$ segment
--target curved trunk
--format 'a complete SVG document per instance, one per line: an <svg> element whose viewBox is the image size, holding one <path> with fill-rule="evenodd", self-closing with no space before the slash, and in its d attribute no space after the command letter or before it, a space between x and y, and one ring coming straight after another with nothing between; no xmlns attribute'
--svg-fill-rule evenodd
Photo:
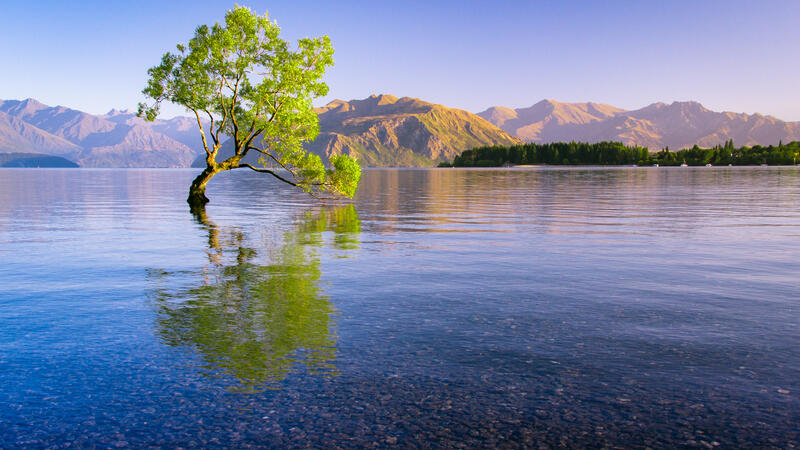
<svg viewBox="0 0 800 450"><path fill-rule="evenodd" d="M190 187L189 194L187 201L192 208L203 208L209 201L205 194L206 183L218 172L212 168L208 167L194 179Z"/></svg>

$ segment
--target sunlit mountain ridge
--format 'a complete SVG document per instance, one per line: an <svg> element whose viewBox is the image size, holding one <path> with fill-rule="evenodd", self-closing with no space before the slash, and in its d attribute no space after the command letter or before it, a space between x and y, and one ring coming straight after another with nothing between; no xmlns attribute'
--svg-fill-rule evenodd
<svg viewBox="0 0 800 450"><path fill-rule="evenodd" d="M510 134L526 141L540 143L567 141L597 142L606 141L620 141L627 145L645 146L652 150L659 150L668 147L674 150L695 146L712 147L733 139L736 145L767 145L800 140L800 122L785 122L771 116L728 112L714 112L695 101L675 102L669 104L658 102L636 110L626 110L609 105L593 103L564 103L551 100L543 100L530 107L514 109L498 106L489 108L477 114Z"/></svg>

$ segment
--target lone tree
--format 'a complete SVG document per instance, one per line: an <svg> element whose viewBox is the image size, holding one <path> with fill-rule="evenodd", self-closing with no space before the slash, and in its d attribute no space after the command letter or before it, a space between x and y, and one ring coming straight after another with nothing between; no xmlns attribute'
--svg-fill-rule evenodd
<svg viewBox="0 0 800 450"><path fill-rule="evenodd" d="M178 53L165 53L159 65L148 69L149 79L143 93L155 102L151 104L139 103L138 115L152 121L157 117L161 102L166 101L184 106L193 113L200 131L205 152L206 169L192 181L187 201L193 208L202 207L209 201L205 194L206 183L217 173L238 168L246 168L267 174L316 196L328 193L353 197L362 172L356 160L345 155L329 157L331 168L326 168L319 156L305 151L302 144L313 140L318 135L318 116L313 112L312 99L327 94L329 88L321 79L327 67L333 64L333 49L328 36L299 39L294 50L279 36L280 28L265 15L259 16L245 7L236 6L226 13L224 24L198 27L188 45L177 44ZM233 142L233 154L218 163L222 141L227 135ZM259 162L255 165L243 161L246 155L256 153ZM210 143L203 123L206 119L209 123Z"/></svg>

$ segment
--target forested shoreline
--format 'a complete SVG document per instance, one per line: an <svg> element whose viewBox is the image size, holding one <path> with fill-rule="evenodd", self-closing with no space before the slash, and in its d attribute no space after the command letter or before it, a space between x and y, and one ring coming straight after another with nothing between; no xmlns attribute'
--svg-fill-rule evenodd
<svg viewBox="0 0 800 450"><path fill-rule="evenodd" d="M541 144L529 143L507 147L499 146L480 147L465 151L454 159L452 164L444 163L439 166L466 167L498 167L510 165L534 165L538 164L559 165L647 165L679 166L685 164L690 166L721 165L745 166L766 164L771 165L795 165L800 157L800 142L796 141L786 144L780 143L776 146L735 147L732 139L723 145L707 148L694 147L677 151L670 151L668 147L658 152L652 153L645 147L627 146L620 142L585 143L581 142L564 142Z"/></svg>

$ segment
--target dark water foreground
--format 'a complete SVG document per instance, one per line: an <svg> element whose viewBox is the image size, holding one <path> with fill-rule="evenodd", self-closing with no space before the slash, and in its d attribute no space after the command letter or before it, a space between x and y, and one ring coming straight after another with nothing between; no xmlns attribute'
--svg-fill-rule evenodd
<svg viewBox="0 0 800 450"><path fill-rule="evenodd" d="M800 174L796 168L574 169L510 170L369 170L353 204L321 204L257 174L228 174L212 181L207 215L192 217L184 201L192 170L0 170L0 447L250 447L641 447L798 447L800 436Z"/></svg>

